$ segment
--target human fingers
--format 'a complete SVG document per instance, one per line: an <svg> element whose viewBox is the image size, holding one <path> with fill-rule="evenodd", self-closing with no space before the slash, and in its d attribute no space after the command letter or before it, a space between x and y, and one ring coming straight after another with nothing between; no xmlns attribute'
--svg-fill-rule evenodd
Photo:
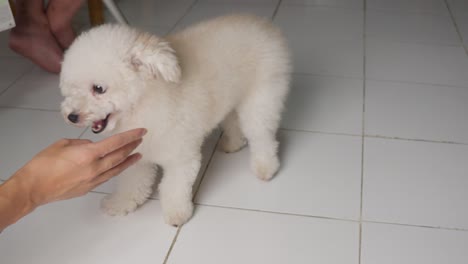
<svg viewBox="0 0 468 264"><path fill-rule="evenodd" d="M126 158L125 160L118 165L109 170L108 170L94 179L90 183L93 189L97 186L107 181L113 177L118 175L123 171L134 164L141 159L142 155L139 153L134 153Z"/></svg>
<svg viewBox="0 0 468 264"><path fill-rule="evenodd" d="M147 130L142 128L130 130L126 132L120 133L98 142L94 143L93 149L94 148L98 157L103 157L119 148L139 139L147 133Z"/></svg>
<svg viewBox="0 0 468 264"><path fill-rule="evenodd" d="M96 161L97 165L97 170L98 174L100 174L111 169L116 166L123 162L131 152L141 144L142 140L141 138L128 144L110 153L104 157Z"/></svg>

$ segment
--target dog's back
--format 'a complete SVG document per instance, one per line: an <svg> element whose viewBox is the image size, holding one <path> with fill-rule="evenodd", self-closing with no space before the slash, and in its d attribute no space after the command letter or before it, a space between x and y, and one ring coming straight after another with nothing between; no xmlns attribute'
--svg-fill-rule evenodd
<svg viewBox="0 0 468 264"><path fill-rule="evenodd" d="M175 49L182 71L183 80L187 84L186 90L203 88L203 92L198 89L197 93L208 93L216 99L213 103L212 110L221 109L232 109L244 100L244 96L251 94L253 89L270 93L272 97L284 99L287 92L290 73L290 60L286 42L279 29L266 19L244 14L237 14L220 17L199 23L167 37L171 45ZM227 115L223 111L219 111L220 115ZM223 106L218 109L217 105ZM245 90L240 92L239 89Z"/></svg>

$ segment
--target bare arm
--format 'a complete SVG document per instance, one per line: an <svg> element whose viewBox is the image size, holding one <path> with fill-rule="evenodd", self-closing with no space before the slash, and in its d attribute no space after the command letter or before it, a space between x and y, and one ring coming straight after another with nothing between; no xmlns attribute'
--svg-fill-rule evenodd
<svg viewBox="0 0 468 264"><path fill-rule="evenodd" d="M60 140L42 151L4 183L0 187L0 231L17 221L41 205L55 201L73 198L84 195L97 186L117 175L140 159L141 155L137 153L130 155L135 148L141 143L142 137L147 131L143 129L136 129L110 137L100 142L94 143L88 140L66 139Z"/></svg>

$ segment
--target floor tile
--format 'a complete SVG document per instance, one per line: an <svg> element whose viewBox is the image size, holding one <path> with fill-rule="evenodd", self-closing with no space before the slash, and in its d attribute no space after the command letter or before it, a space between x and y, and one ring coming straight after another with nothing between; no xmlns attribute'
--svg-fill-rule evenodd
<svg viewBox="0 0 468 264"><path fill-rule="evenodd" d="M467 51L468 49L468 1L464 0L448 0L447 3L449 4L451 12L454 17L455 21L465 44L466 47L467 45Z"/></svg>
<svg viewBox="0 0 468 264"><path fill-rule="evenodd" d="M398 11L403 12L417 12L434 13L448 15L448 11L444 2L444 0L367 0L367 6L368 10L377 9L381 9Z"/></svg>
<svg viewBox="0 0 468 264"><path fill-rule="evenodd" d="M5 106L29 108L47 110L51 110L60 111L60 105L63 99L60 92L59 83L59 75L47 73L36 67L34 70L26 74L5 92L0 97L0 106Z"/></svg>
<svg viewBox="0 0 468 264"><path fill-rule="evenodd" d="M64 263L73 264L114 263L162 263L174 237L176 229L164 223L159 202L151 201L135 212L124 217L111 217L103 214L99 209L99 203L103 195L90 193L86 197L50 204L38 209L3 232L0 237L0 254L2 258L2 263L8 264L13 263L60 264Z"/></svg>
<svg viewBox="0 0 468 264"><path fill-rule="evenodd" d="M465 120L468 113L468 89L463 87L449 87L390 82L389 82L367 81L366 90L366 114L365 130L367 135L377 135L391 137L444 141L461 142L468 143L468 125Z"/></svg>
<svg viewBox="0 0 468 264"><path fill-rule="evenodd" d="M460 39L457 33L454 25L449 16L445 16L416 13L402 13L375 11L367 11L367 37L374 37L388 41L399 41L419 43L445 44L452 45L460 45Z"/></svg>
<svg viewBox="0 0 468 264"><path fill-rule="evenodd" d="M257 3L251 4L240 2L233 2L229 1L225 3L214 4L209 2L198 2L190 11L177 25L176 30L180 30L201 21L207 20L218 16L236 13L247 13L252 14L263 17L271 18L276 8L276 3Z"/></svg>
<svg viewBox="0 0 468 264"><path fill-rule="evenodd" d="M458 26L463 39L463 42L465 46L465 49L468 50L468 17L465 17L459 20L462 21L457 24L460 26Z"/></svg>
<svg viewBox="0 0 468 264"><path fill-rule="evenodd" d="M270 4L277 5L279 2L279 0L200 0L197 2L204 4L249 4L253 5L262 4Z"/></svg>
<svg viewBox="0 0 468 264"><path fill-rule="evenodd" d="M180 0L176 1L158 0L123 0L118 3L120 9L131 25L139 26L143 25L148 26L158 26L166 28L174 26L178 20L182 18L192 5L195 0ZM114 21L114 19L107 12L107 21Z"/></svg>
<svg viewBox="0 0 468 264"><path fill-rule="evenodd" d="M468 212L466 208L468 181L466 174L468 170L468 146L462 145L396 140L385 139L366 138L364 147L363 219L366 220L428 226L458 228L468 228Z"/></svg>
<svg viewBox="0 0 468 264"><path fill-rule="evenodd" d="M362 134L363 80L345 78L329 77L306 75L294 75L290 94L286 106L286 110L283 116L282 127L290 129L355 134Z"/></svg>
<svg viewBox="0 0 468 264"><path fill-rule="evenodd" d="M334 40L353 39L362 39L363 35L363 24L364 16L362 10L353 10L334 8L322 7L306 5L307 6L287 5L282 5L279 9L277 14L275 17L275 23L281 26L286 35L303 35L306 31L308 36L314 37L312 41L319 36L322 39L327 39L330 43Z"/></svg>
<svg viewBox="0 0 468 264"><path fill-rule="evenodd" d="M352 219L359 219L361 174L361 147L362 143L360 137L340 136L301 132L281 131L279 136L280 146L280 158L282 165L277 175L269 182L264 182L256 178L250 168L248 148L236 153L230 154L216 152L207 170L196 199L199 204L211 205L308 215Z"/></svg>
<svg viewBox="0 0 468 264"><path fill-rule="evenodd" d="M286 35L292 53L293 71L299 73L303 73L323 75L330 75L344 77L363 78L363 43L362 39L345 40L332 42L307 35L289 35L286 31Z"/></svg>
<svg viewBox="0 0 468 264"><path fill-rule="evenodd" d="M430 263L443 263L460 264L468 262L468 251L465 249L468 244L468 232L463 232L450 230L392 225L380 224L364 223L362 234L362 249L361 264L371 264L375 263L384 264L392 264L397 263L401 264Z"/></svg>
<svg viewBox="0 0 468 264"><path fill-rule="evenodd" d="M453 12L453 10L468 11L468 2L467 2L464 0L447 0L447 3L450 7Z"/></svg>
<svg viewBox="0 0 468 264"><path fill-rule="evenodd" d="M338 221L246 211L204 207L197 207L194 218L182 228L167 263L173 264L180 263L204 263L208 264L221 263L227 264L234 263L267 263L271 264L294 263L310 263L333 264L343 263L358 264L358 223Z"/></svg>
<svg viewBox="0 0 468 264"><path fill-rule="evenodd" d="M468 87L468 59L462 47L424 45L405 43L387 42L373 39L367 41L367 53L366 70L367 78L377 80L390 80L410 82L429 83L433 84L448 85Z"/></svg>
<svg viewBox="0 0 468 264"><path fill-rule="evenodd" d="M216 130L206 139L202 149L202 153L203 157L202 164L197 180L194 185L194 190L197 189L203 174L204 174L210 160L219 138L220 134L220 130ZM98 186L94 191L98 192L107 193L112 193L115 187L116 182L117 178L113 178L107 182L102 185ZM98 134L99 135L94 134L88 129L81 138L89 139L95 142L103 139L110 135L106 135ZM152 198L158 199L157 186L154 186L155 192L153 193Z"/></svg>
<svg viewBox="0 0 468 264"><path fill-rule="evenodd" d="M2 59L3 61L3 57L13 57L20 58L21 56L17 54L12 50L9 47L9 34L10 30L8 30L0 32L0 56Z"/></svg>
<svg viewBox="0 0 468 264"><path fill-rule="evenodd" d="M293 67L294 72L324 75L331 75L361 78L363 77L363 29L362 25L363 17L361 11L315 7L313 6L281 6L275 18L274 23L280 26L289 44L292 55Z"/></svg>
<svg viewBox="0 0 468 264"><path fill-rule="evenodd" d="M309 5L320 6L337 7L341 8L358 9L363 9L363 0L282 0L281 5Z"/></svg>
<svg viewBox="0 0 468 264"><path fill-rule="evenodd" d="M0 56L0 100L1 98L1 94L6 90L16 81L33 67L31 63L21 58L5 58L7 57L1 58Z"/></svg>
<svg viewBox="0 0 468 264"><path fill-rule="evenodd" d="M17 109L0 108L0 144L1 148L0 155L0 178L6 179L26 163L31 158L37 153L54 142L62 138L76 138L82 133L83 129L79 129L67 126L58 112L35 111L31 110Z"/></svg>
<svg viewBox="0 0 468 264"><path fill-rule="evenodd" d="M467 263L468 233L467 193L468 127L464 118L468 108L468 57L461 42L468 48L468 0L117 0L131 26L159 35L223 14L245 12L271 18L282 29L291 49L294 70L292 88L279 132L281 169L271 183L258 180L250 169L248 148L233 154L213 152L220 134L217 130L204 146L203 153L205 159L198 179L195 216L179 231L167 263L300 263L347 264L400 263L404 264ZM111 180L83 198L51 204L39 209L0 234L0 262L5 264L28 263L162 263L178 230L164 224L156 191L149 203L126 217L109 217L99 211L101 197L113 190L115 182ZM84 131L66 124L58 111L62 100L56 76L48 74L8 48L8 31L0 32L0 139L0 183L46 146L63 137L78 138ZM77 33L90 28L87 1L73 18L73 25ZM361 137L363 121L363 86L365 86L365 132L369 135L380 135L386 139L366 136L364 143ZM360 232L361 193L363 200L362 238ZM100 139L88 131L83 138ZM432 143L426 141L449 141L462 144ZM105 10L106 22L115 21ZM407 138L412 140L388 139L394 137Z"/></svg>

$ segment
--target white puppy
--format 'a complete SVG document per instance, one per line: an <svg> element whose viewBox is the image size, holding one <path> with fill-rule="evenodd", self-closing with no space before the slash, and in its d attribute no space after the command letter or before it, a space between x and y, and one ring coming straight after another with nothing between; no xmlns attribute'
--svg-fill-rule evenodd
<svg viewBox="0 0 468 264"><path fill-rule="evenodd" d="M266 20L246 15L231 15L203 22L172 35L162 38L121 25L103 25L80 35L65 54L60 77L60 88L65 99L62 105L62 112L69 121L80 126L91 126L94 133L105 131L115 133L143 126L149 130L142 144L136 151L143 153L143 159L119 176L115 192L102 201L103 210L112 215L123 215L133 211L147 200L151 194L155 176L155 163L163 168L164 175L159 186L160 198L165 220L169 224L178 226L186 222L193 215L192 186L196 179L201 163L201 146L206 136L220 124L224 131L220 145L225 152L233 152L243 148L246 138L250 147L252 168L257 177L263 180L270 180L279 167L275 134L278 128L283 105L289 89L290 73L290 59L286 44L279 30Z"/></svg>

